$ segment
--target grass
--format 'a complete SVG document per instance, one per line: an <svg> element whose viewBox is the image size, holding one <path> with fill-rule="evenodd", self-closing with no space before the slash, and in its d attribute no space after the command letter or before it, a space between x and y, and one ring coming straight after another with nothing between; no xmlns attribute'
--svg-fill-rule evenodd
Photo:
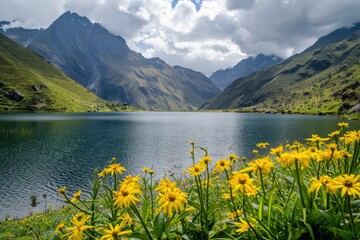
<svg viewBox="0 0 360 240"><path fill-rule="evenodd" d="M120 239L124 237L140 239L357 239L360 233L359 206L360 194L360 130L346 132L348 124L343 122L338 124L340 129L324 137L314 134L302 143L298 141L277 146L271 146L267 143L259 143L255 146L250 159L240 158L233 153L216 161L211 158L207 149L190 142L191 166L182 173L170 173L165 176L157 176L151 168L144 168L143 173L136 176L126 175L126 169L113 158L105 168L96 172L91 188L91 196L87 199L82 199L80 190L74 193L69 193L64 186L58 190L67 205L65 209L45 214L41 214L18 220L3 221L0 225L0 238L13 239L60 239L66 237L77 239Z"/></svg>
<svg viewBox="0 0 360 240"><path fill-rule="evenodd" d="M110 111L133 110L133 108L125 106L121 104L115 104L102 100L54 67L39 55L13 42L4 36L0 34L0 81L6 84L0 88L0 112L26 112L30 111L43 112L78 112L101 111ZM25 98L18 102L5 97L4 93L13 90L20 92ZM37 91L32 89L36 87Z"/></svg>

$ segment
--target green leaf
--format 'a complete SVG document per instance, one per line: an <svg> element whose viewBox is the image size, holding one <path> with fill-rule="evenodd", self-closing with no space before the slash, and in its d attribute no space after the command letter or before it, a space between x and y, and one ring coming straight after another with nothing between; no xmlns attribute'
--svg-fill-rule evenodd
<svg viewBox="0 0 360 240"><path fill-rule="evenodd" d="M336 229L335 227L330 229L335 235L335 237L340 237L345 240L350 240L354 237L353 236L352 232L347 231L337 228Z"/></svg>

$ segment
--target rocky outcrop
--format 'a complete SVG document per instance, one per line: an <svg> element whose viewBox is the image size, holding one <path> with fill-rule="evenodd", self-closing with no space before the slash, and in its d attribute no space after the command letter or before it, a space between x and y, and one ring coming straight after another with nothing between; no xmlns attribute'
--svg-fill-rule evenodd
<svg viewBox="0 0 360 240"><path fill-rule="evenodd" d="M25 98L24 95L19 92L19 91L13 89L8 91L7 91L3 93L4 96L13 101L19 102L23 100Z"/></svg>

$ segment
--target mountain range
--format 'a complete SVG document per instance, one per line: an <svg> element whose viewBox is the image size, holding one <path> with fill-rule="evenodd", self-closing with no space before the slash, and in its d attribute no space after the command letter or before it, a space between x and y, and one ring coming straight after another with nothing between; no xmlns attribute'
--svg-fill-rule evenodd
<svg viewBox="0 0 360 240"><path fill-rule="evenodd" d="M234 66L226 69L222 69L217 71L212 74L209 78L220 90L223 90L235 80L239 78L247 76L256 71L262 70L263 69L280 63L283 59L274 55L268 56L260 54L255 57L250 57L242 60Z"/></svg>
<svg viewBox="0 0 360 240"><path fill-rule="evenodd" d="M231 84L220 94L202 107L204 109L236 109L242 111L280 112L293 113L322 114L345 114L355 105L359 103L360 95L360 85L359 81L360 73L360 24L355 24L350 28L342 28L322 37L310 47L302 52L291 57L274 66L255 72L248 76L236 80Z"/></svg>
<svg viewBox="0 0 360 240"><path fill-rule="evenodd" d="M56 68L37 53L14 42L0 33L0 112L7 111L51 111L61 112L110 111L111 104L99 98L90 92Z"/></svg>
<svg viewBox="0 0 360 240"><path fill-rule="evenodd" d="M113 34L97 23L92 23L87 17L80 17L77 13L66 12L50 25L47 29L34 31L34 36L24 29L18 29L3 31L4 34L33 50L41 55L70 77L103 99L113 101L120 101L136 107L148 110L193 110L198 108L206 101L219 94L220 90L202 73L178 66L171 66L158 58L148 59L130 49L123 38Z"/></svg>

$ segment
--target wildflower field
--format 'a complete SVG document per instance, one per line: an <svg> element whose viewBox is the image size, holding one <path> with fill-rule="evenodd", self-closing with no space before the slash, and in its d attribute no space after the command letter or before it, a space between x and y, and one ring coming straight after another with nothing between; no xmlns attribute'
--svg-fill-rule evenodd
<svg viewBox="0 0 360 240"><path fill-rule="evenodd" d="M322 137L315 134L301 142L271 147L268 143L258 143L251 159L240 158L234 154L230 154L224 159L212 159L207 150L190 141L189 147L192 165L180 175L171 175L158 178L151 168L143 168L143 174L134 176L126 174L126 169L113 158L105 168L100 171L95 170L95 176L91 188L91 197L83 200L80 190L74 193L67 192L66 186L58 189L68 206L49 222L44 223L48 232L36 232L30 221L26 223L34 239L213 239L359 239L360 233L359 211L360 207L360 175L359 171L360 131L346 131L348 124L343 122L338 124L340 129ZM12 239L1 227L5 222L0 225L0 235Z"/></svg>

